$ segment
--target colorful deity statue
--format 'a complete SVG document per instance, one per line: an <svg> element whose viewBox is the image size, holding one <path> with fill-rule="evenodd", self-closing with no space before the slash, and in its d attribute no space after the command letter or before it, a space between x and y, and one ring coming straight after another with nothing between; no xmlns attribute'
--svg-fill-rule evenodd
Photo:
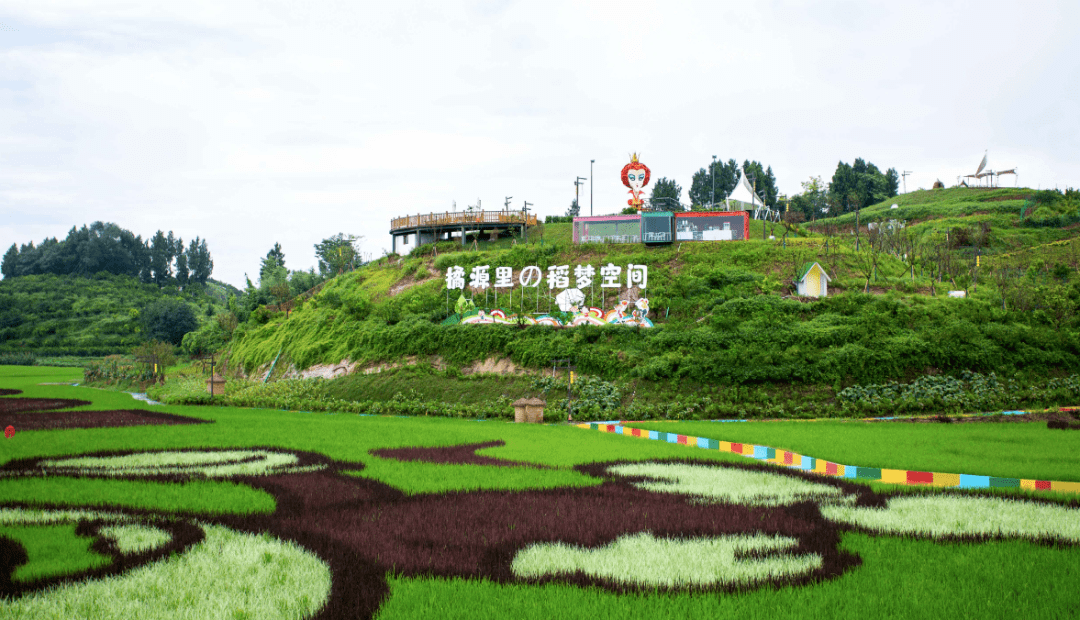
<svg viewBox="0 0 1080 620"><path fill-rule="evenodd" d="M635 152L632 156L631 162L624 166L621 172L622 183L629 188L632 197L628 202L629 205L635 208L640 212L643 206L643 201L641 197L644 186L647 185L650 179L650 169L638 160L638 156Z"/></svg>

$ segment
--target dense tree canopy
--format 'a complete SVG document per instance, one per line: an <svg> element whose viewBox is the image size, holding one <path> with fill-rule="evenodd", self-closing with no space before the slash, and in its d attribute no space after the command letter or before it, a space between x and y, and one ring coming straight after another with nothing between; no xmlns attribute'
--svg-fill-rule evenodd
<svg viewBox="0 0 1080 620"><path fill-rule="evenodd" d="M694 174L689 192L690 201L694 209L704 209L721 202L731 194L739 180L739 167L735 159L730 159L726 162L720 161L710 162L708 169L702 168Z"/></svg>
<svg viewBox="0 0 1080 620"><path fill-rule="evenodd" d="M829 185L829 200L832 207L839 213L855 211L867 206L881 202L897 194L899 179L897 171L891 168L884 173L874 164L865 161L858 157L851 166L840 161Z"/></svg>
<svg viewBox="0 0 1080 620"><path fill-rule="evenodd" d="M683 208L680 203L682 188L672 179L664 178L660 178L653 186L650 198L650 203L653 209L671 211L681 211Z"/></svg>
<svg viewBox="0 0 1080 620"><path fill-rule="evenodd" d="M320 272L328 276L337 275L346 271L350 271L358 266L359 249L358 244L361 237L339 233L334 236L323 240L314 246L319 266Z"/></svg>
<svg viewBox="0 0 1080 620"><path fill-rule="evenodd" d="M140 321L146 338L178 345L182 342L184 335L198 329L198 320L196 314L191 305L181 300L172 298L165 298L152 302L144 307L140 313Z"/></svg>
<svg viewBox="0 0 1080 620"><path fill-rule="evenodd" d="M828 198L826 188L821 176L812 177L807 181L801 182L802 192L791 197L788 213L790 221L811 221L825 216L824 210L828 210Z"/></svg>
<svg viewBox="0 0 1080 620"><path fill-rule="evenodd" d="M752 187L754 187L759 200L764 199L764 203L771 208L778 208L778 203L779 195L776 180L770 165L766 168L758 161L745 160L743 166Z"/></svg>
<svg viewBox="0 0 1080 620"><path fill-rule="evenodd" d="M213 263L205 241L196 238L185 252L182 240L175 238L171 230L167 235L160 230L148 242L115 224L99 222L80 228L73 227L63 241L48 237L37 246L31 242L18 247L14 244L7 250L0 265L0 272L5 278L43 274L89 276L101 272L139 277L143 282L156 282L159 287L169 284L184 286L190 282L206 283L212 273Z"/></svg>
<svg viewBox="0 0 1080 620"><path fill-rule="evenodd" d="M274 246L268 252L261 262L259 278L260 286L268 288L287 279L288 275L285 265L285 256L279 243L275 242Z"/></svg>

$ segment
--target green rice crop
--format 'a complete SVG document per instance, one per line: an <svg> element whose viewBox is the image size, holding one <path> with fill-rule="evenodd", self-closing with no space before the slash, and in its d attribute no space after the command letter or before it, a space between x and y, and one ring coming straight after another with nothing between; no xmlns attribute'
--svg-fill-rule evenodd
<svg viewBox="0 0 1080 620"><path fill-rule="evenodd" d="M183 483L174 483L49 476L5 479L0 480L0 502L16 502L45 506L84 506L119 507L199 514L263 514L273 512L276 503L268 493L243 485L228 482L193 480Z"/></svg>
<svg viewBox="0 0 1080 620"><path fill-rule="evenodd" d="M93 539L76 535L74 523L51 525L21 526L8 525L0 527L0 535L19 542L26 551L28 561L15 569L12 578L17 581L28 581L62 575L110 564L110 558L89 550Z"/></svg>

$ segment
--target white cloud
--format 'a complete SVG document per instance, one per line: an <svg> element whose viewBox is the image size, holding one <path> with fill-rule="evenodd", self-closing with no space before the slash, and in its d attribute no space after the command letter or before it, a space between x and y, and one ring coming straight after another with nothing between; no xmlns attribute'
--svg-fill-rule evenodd
<svg viewBox="0 0 1080 620"><path fill-rule="evenodd" d="M783 191L793 193L809 175L831 176L837 161L863 157L883 167L913 170L908 188L953 181L989 149L993 165L1019 167L1024 185L1075 185L1080 167L1075 24L1078 11L1071 3L1047 3L1030 12L1002 3L960 4L784 3L731 6L720 3L397 3L377 8L367 3L219 2L39 2L0 4L0 140L0 250L99 219L113 221L148 238L157 228L207 238L215 258L215 277L240 285L275 241L282 243L292 269L314 265L312 244L339 231L365 235L365 249L376 254L389 247L389 217L483 202L484 206L531 201L541 215L563 213L573 198L575 176L589 176L589 159L595 159L595 212L617 211L627 200L617 174L631 151L640 152L656 177L674 178L688 190L693 172L717 157L760 160L772 166ZM583 186L582 205L589 209L589 186Z"/></svg>

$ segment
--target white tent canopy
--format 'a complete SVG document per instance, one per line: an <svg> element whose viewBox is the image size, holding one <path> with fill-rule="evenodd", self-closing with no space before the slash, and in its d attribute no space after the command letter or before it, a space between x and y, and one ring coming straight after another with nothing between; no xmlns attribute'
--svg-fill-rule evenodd
<svg viewBox="0 0 1080 620"><path fill-rule="evenodd" d="M740 167L740 178L731 194L727 197L729 201L738 201L752 205L760 205L760 199L755 198L751 191L751 186L745 174L744 170Z"/></svg>

